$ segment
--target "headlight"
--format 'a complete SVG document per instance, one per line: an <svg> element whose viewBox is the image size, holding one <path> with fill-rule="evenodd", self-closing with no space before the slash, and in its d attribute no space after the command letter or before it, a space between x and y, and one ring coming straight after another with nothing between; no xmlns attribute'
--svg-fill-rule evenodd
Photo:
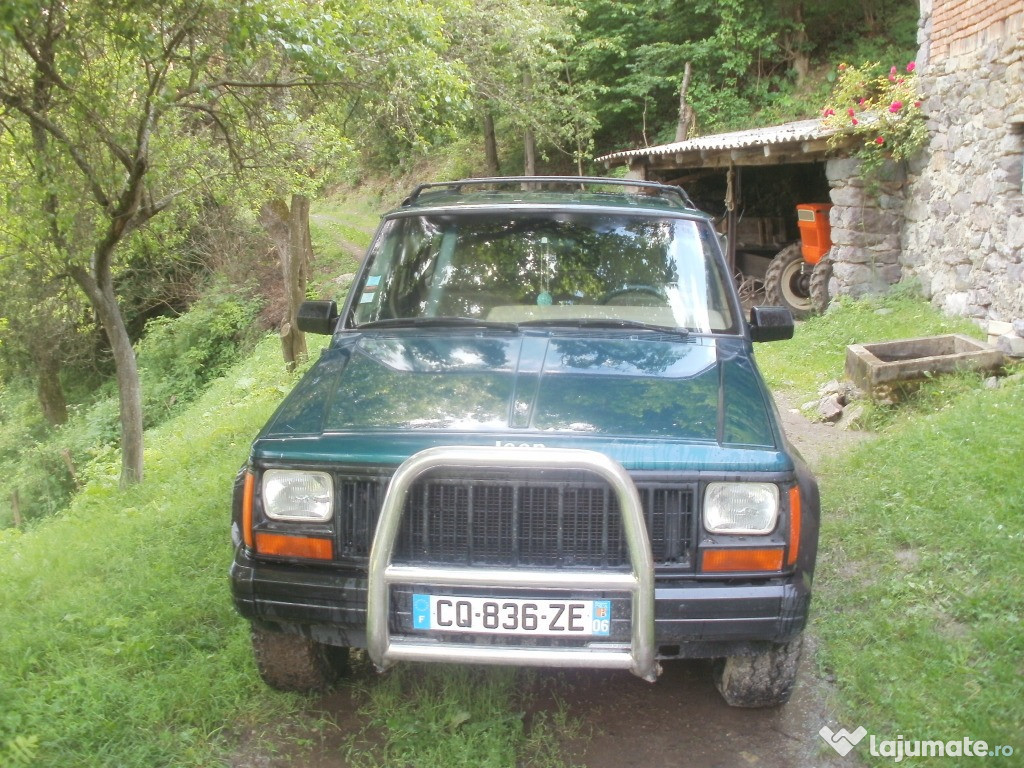
<svg viewBox="0 0 1024 768"><path fill-rule="evenodd" d="M333 512L333 485L330 475L324 472L270 469L263 474L262 485L263 508L267 516L273 520L290 521L322 522L330 519Z"/></svg>
<svg viewBox="0 0 1024 768"><path fill-rule="evenodd" d="M705 494L703 517L706 530L713 533L746 534L768 534L775 528L779 511L779 488L773 483L733 483L717 482L708 484Z"/></svg>

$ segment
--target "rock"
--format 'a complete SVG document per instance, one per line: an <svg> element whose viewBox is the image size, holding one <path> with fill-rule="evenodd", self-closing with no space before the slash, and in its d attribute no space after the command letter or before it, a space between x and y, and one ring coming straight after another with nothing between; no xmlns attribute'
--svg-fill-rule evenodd
<svg viewBox="0 0 1024 768"><path fill-rule="evenodd" d="M1024 337L1014 334L1007 334L999 337L996 341L996 348L1003 352L1007 356L1018 358L1024 358Z"/></svg>
<svg viewBox="0 0 1024 768"><path fill-rule="evenodd" d="M835 423L843 416L843 407L839 401L839 398L835 395L829 395L820 400L818 406L818 414L821 421L828 423Z"/></svg>
<svg viewBox="0 0 1024 768"><path fill-rule="evenodd" d="M987 323L986 332L991 337L996 337L1013 332L1016 330L1013 324L1006 322L991 320Z"/></svg>
<svg viewBox="0 0 1024 768"><path fill-rule="evenodd" d="M875 309L875 314L881 316L892 314L893 310L890 308L881 308L876 310Z"/></svg>
<svg viewBox="0 0 1024 768"><path fill-rule="evenodd" d="M1014 332L1019 336L1024 337L1024 319L1015 319L1012 323L1012 327Z"/></svg>
<svg viewBox="0 0 1024 768"><path fill-rule="evenodd" d="M837 427L844 430L857 429L860 425L860 421L864 414L865 410L862 405L857 404L848 407L844 409L841 417L837 423Z"/></svg>
<svg viewBox="0 0 1024 768"><path fill-rule="evenodd" d="M986 379L984 383L985 389L992 390L999 389L1001 385L1000 381L998 377L993 376Z"/></svg>

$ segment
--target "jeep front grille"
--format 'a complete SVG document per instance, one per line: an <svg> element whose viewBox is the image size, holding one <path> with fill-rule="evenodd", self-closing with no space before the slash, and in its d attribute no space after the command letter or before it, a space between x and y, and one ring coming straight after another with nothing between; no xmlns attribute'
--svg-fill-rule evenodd
<svg viewBox="0 0 1024 768"><path fill-rule="evenodd" d="M515 566L567 568L629 567L617 499L606 485L592 479L532 479L509 477L430 478L416 483L409 492L394 556L396 563ZM661 569L689 569L692 565L695 486L641 481L636 484L643 508L655 566ZM362 560L368 556L388 477L337 475L338 551L344 559Z"/></svg>

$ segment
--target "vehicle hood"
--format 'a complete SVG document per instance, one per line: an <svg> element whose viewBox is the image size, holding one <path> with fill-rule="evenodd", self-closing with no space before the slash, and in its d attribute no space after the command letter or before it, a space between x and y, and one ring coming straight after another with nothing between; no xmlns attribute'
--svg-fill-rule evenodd
<svg viewBox="0 0 1024 768"><path fill-rule="evenodd" d="M663 441L776 449L781 443L769 398L751 358L748 344L739 338L612 333L596 337L592 331L573 335L544 333L431 332L353 335L336 339L282 404L259 437L266 442L304 438L338 439L358 435L362 441L417 439L417 435L431 436L427 443L451 442L443 434L458 435L461 443L494 445L496 439L543 445L579 445L581 437L612 441Z"/></svg>

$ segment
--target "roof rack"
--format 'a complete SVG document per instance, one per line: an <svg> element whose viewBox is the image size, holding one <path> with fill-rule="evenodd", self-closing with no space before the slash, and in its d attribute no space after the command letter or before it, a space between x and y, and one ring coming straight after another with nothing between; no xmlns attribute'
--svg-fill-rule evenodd
<svg viewBox="0 0 1024 768"><path fill-rule="evenodd" d="M402 203L402 207L414 204L423 192L436 189L444 189L456 193L461 193L465 187L473 187L515 184L528 185L539 185L564 184L577 185L583 190L587 185L604 186L615 186L639 188L656 192L662 199L676 199L682 202L683 206L692 209L696 207L682 187L654 182L616 178L575 176L510 176L498 177L469 178L456 181L426 183L418 185Z"/></svg>

